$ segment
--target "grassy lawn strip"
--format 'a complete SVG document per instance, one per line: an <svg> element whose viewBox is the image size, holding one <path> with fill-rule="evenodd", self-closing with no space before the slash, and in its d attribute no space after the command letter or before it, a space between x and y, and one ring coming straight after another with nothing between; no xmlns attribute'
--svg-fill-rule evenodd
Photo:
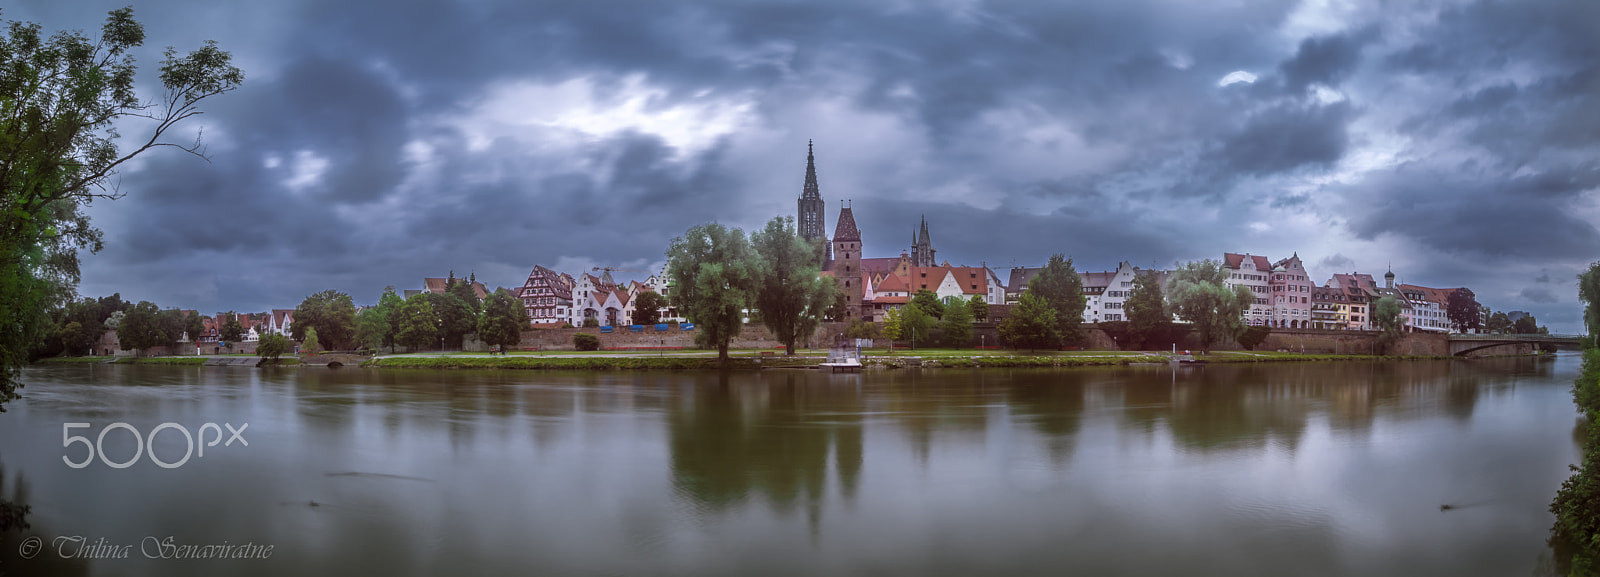
<svg viewBox="0 0 1600 577"><path fill-rule="evenodd" d="M84 356L80 357L57 357L41 358L33 362L36 364L70 364L93 363L102 363L114 357L104 356Z"/></svg>
<svg viewBox="0 0 1600 577"><path fill-rule="evenodd" d="M116 360L114 364L135 364L158 365L203 365L208 359L204 357L146 357L142 358L134 357L123 357Z"/></svg>
<svg viewBox="0 0 1600 577"><path fill-rule="evenodd" d="M362 363L364 367L413 369L503 369L526 370L693 370L716 369L720 366L716 357L639 357L629 356L560 358L521 357L509 356L490 358L464 357L400 357L376 359ZM803 359L785 360L780 357L772 357L763 360L759 365L749 358L729 358L728 369L754 369L762 367L815 365L816 359Z"/></svg>
<svg viewBox="0 0 1600 577"><path fill-rule="evenodd" d="M1334 354L1270 353L1242 353L1229 351L1227 352L1214 352L1208 355L1195 354L1195 358L1204 360L1210 363L1252 363L1275 362L1309 362L1362 360L1368 361L1405 360L1450 360L1458 358L1451 356L1402 355L1356 355Z"/></svg>

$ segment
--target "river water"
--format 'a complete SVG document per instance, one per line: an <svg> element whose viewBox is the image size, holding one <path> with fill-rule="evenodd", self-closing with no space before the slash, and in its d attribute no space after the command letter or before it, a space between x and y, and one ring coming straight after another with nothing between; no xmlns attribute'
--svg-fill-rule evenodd
<svg viewBox="0 0 1600 577"><path fill-rule="evenodd" d="M0 495L30 505L32 529L0 538L0 572L15 575L983 575L1529 575L1548 563L1549 501L1578 457L1569 387L1578 369L1577 356L1389 363L1344 362L1167 368L888 371L846 376L794 370L735 373L564 373L122 366L60 366L25 370L25 396L0 416ZM134 432L143 437L171 422L147 444L170 468L135 455ZM246 424L236 440L189 452L183 432L200 433L201 447ZM186 558L223 552L252 558ZM40 537L28 560L24 537Z"/></svg>

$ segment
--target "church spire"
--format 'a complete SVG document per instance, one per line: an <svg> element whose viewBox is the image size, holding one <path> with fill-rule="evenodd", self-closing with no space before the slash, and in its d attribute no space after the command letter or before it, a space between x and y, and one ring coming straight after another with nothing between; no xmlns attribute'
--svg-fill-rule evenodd
<svg viewBox="0 0 1600 577"><path fill-rule="evenodd" d="M810 199L821 200L819 188L816 173L813 145L812 141L808 141L808 149L807 164L803 189L802 199Z"/></svg>

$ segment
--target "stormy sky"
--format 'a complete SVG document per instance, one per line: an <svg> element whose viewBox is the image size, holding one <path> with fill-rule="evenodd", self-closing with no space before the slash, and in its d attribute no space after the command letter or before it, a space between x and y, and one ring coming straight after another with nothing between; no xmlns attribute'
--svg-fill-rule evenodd
<svg viewBox="0 0 1600 577"><path fill-rule="evenodd" d="M677 2L480 0L211 2L134 2L149 37L140 57L143 95L157 96L156 65L165 46L187 50L217 39L248 76L243 89L211 100L187 131L203 130L210 163L171 151L151 152L119 175L125 198L90 207L107 249L85 257L82 295L110 294L209 312L293 307L311 292L334 287L372 303L385 285L419 289L422 277L474 273L490 286L519 286L536 263L576 274L595 265L656 269L670 238L711 219L751 230L775 215L793 215L803 180L807 139L813 139L830 231L841 200L852 200L867 256L897 256L925 214L941 261L1006 269L1065 252L1081 270L1110 270L1122 259L1147 268L1233 252L1302 257L1319 285L1334 273L1395 271L1403 282L1440 287L1469 286L1495 310L1530 310L1554 332L1582 332L1574 276L1600 255L1600 3L1573 0L1477 1L1006 2L936 1ZM95 33L115 1L9 1L0 17ZM143 124L121 126L129 139L145 135Z"/></svg>

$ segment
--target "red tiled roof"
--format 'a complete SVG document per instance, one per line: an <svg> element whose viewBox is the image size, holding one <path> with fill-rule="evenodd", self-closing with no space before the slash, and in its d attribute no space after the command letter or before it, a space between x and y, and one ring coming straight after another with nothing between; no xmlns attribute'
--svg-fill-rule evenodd
<svg viewBox="0 0 1600 577"><path fill-rule="evenodd" d="M1417 286L1419 285L1399 284L1396 287L1404 291L1410 291L1421 292L1424 296L1424 300L1437 303L1443 306L1447 306L1450 295L1460 289L1445 289Z"/></svg>
<svg viewBox="0 0 1600 577"><path fill-rule="evenodd" d="M1224 253L1225 264L1228 268L1237 269L1241 268L1244 258L1249 257L1258 271L1272 271L1272 266L1266 257L1257 255L1245 255L1230 253Z"/></svg>
<svg viewBox="0 0 1600 577"><path fill-rule="evenodd" d="M905 278L898 275L886 275L878 284L874 290L878 292L909 292L909 287Z"/></svg>
<svg viewBox="0 0 1600 577"><path fill-rule="evenodd" d="M887 274L896 268L901 260L898 256L889 258L866 258L860 259L860 268L864 271L868 271L877 274Z"/></svg>
<svg viewBox="0 0 1600 577"><path fill-rule="evenodd" d="M874 304L905 304L910 301L911 297L907 296L883 296L875 298L871 302Z"/></svg>

